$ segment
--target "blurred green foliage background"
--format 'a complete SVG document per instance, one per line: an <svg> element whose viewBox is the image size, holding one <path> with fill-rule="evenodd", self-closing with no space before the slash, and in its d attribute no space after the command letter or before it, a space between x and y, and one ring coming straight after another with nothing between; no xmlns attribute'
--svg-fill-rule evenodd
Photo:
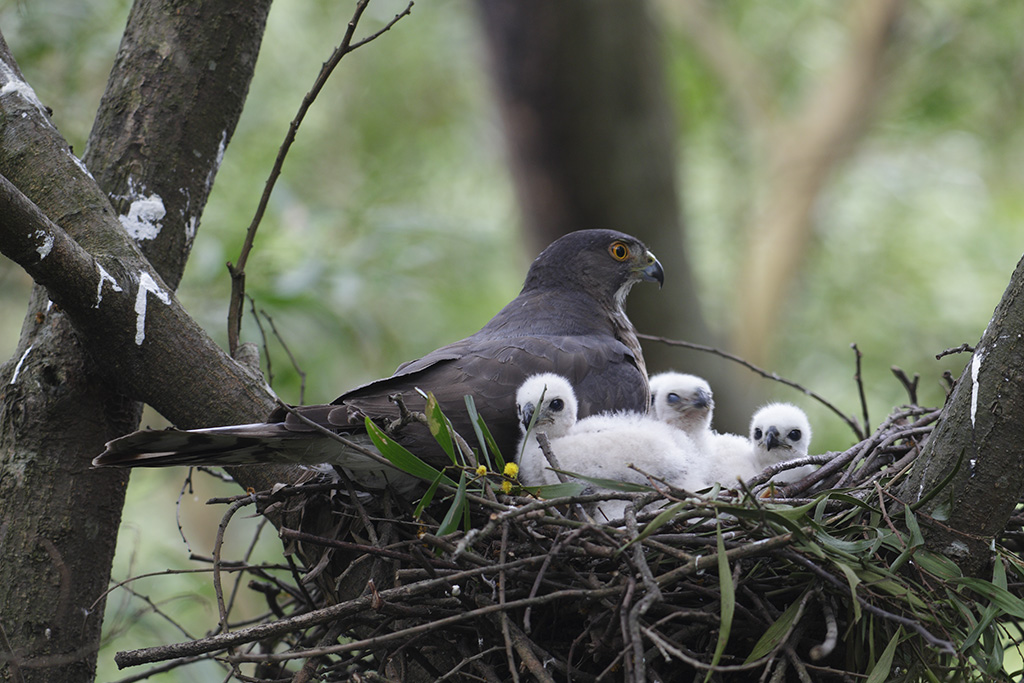
<svg viewBox="0 0 1024 683"><path fill-rule="evenodd" d="M522 246L496 105L492 100L474 5L466 0L424 1L383 38L344 59L298 133L248 264L248 291L269 315L308 376L304 402L327 402L347 388L388 373L399 363L474 331L517 292L531 255ZM1021 100L1024 95L1024 4L1012 1L924 0L909 5L877 117L858 147L818 199L811 255L790 298L771 369L824 395L848 413L859 414L851 342L864 352L864 379L874 425L907 396L888 370L892 364L921 374L921 403L941 405L943 370L958 376L966 357L933 358L941 350L978 340L1024 248L1024 178ZM352 3L323 0L278 0L272 10L247 107L221 166L179 294L184 305L220 343L225 339L229 279L223 263L235 259L288 123L350 18ZM726 331L730 325L744 236L739 229L751 199L750 145L722 87L667 16L670 0L652 10L660 29L678 127L680 186L699 297L710 325ZM81 156L129 8L126 0L43 0L0 4L0 27L29 83L52 110L54 122ZM715 3L724 23L768 75L773 104L784 111L836 59L844 45L844 5L823 0ZM115 577L148 567L180 564L187 555L172 518L181 472L135 473ZM0 356L12 356L31 282L15 265L0 259ZM188 596L167 608L194 616L192 636L216 622L207 579L179 578L180 584L159 584L159 593ZM843 450L853 437L836 418L780 385L765 392L807 407L815 427L814 451ZM299 377L272 340L273 387L286 401L299 402ZM113 645L121 649L178 639L159 619L143 621ZM375 31L405 6L404 1L374 0L359 32ZM184 516L203 514L205 493L186 496ZM116 679L109 656L101 653L101 680ZM259 343L259 333L248 314L243 335ZM200 537L212 527L202 520L192 532ZM271 532L265 553L271 558L277 545Z"/></svg>

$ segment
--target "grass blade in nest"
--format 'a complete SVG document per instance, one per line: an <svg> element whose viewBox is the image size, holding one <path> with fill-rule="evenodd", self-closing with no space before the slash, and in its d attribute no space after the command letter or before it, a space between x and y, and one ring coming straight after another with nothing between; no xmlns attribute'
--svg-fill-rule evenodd
<svg viewBox="0 0 1024 683"><path fill-rule="evenodd" d="M444 475L439 473L416 506L413 515L414 519L419 519L423 511L431 502Z"/></svg>
<svg viewBox="0 0 1024 683"><path fill-rule="evenodd" d="M505 465L505 461L495 441L484 420L478 413L475 407L475 403L471 395L466 395L465 400L469 416L472 423L486 463L491 470L497 472L503 472ZM495 461L492 466L490 457L492 453Z"/></svg>
<svg viewBox="0 0 1024 683"><path fill-rule="evenodd" d="M466 506L466 492L467 476L465 471L463 471L451 506L446 514L439 527L438 532L438 536L443 536L453 532L458 528L461 515L464 515Z"/></svg>
<svg viewBox="0 0 1024 683"><path fill-rule="evenodd" d="M568 471L560 470L552 470L566 475L612 491L623 492L648 492L653 490L651 486L629 483L616 480L605 479L585 476Z"/></svg>
<svg viewBox="0 0 1024 683"><path fill-rule="evenodd" d="M764 657L776 649L782 642L791 630L794 621L800 610L802 600L798 599L792 602L776 621L772 623L755 645L749 655L744 662L745 665Z"/></svg>
<svg viewBox="0 0 1024 683"><path fill-rule="evenodd" d="M536 486L526 486L522 487L523 490L539 498L548 499L577 496L585 489L585 485L575 482L568 482L564 483Z"/></svg>
<svg viewBox="0 0 1024 683"><path fill-rule="evenodd" d="M432 392L428 392L424 411L431 434L456 466L459 464L456 458L450 424L444 415L435 397Z"/></svg>
<svg viewBox="0 0 1024 683"><path fill-rule="evenodd" d="M715 650L711 661L711 665L704 679L705 683L710 679L721 658L730 635L732 622L735 609L735 589L720 526L716 530L721 609L719 635Z"/></svg>
<svg viewBox="0 0 1024 683"><path fill-rule="evenodd" d="M456 484L452 479L437 469L426 463L389 437L375 424L367 417L365 422L368 433L374 445L387 460L400 470L427 481L432 481L440 476L443 483L455 486Z"/></svg>
<svg viewBox="0 0 1024 683"><path fill-rule="evenodd" d="M885 683L888 681L897 644L902 632L902 628L898 628L868 675L866 683Z"/></svg>

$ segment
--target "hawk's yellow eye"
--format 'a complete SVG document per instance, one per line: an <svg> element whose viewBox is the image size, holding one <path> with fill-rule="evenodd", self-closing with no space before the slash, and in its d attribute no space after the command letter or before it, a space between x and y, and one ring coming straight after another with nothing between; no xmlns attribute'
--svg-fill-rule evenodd
<svg viewBox="0 0 1024 683"><path fill-rule="evenodd" d="M609 248L609 252L613 258L620 262L626 260L630 255L630 250L627 244L621 241L614 241Z"/></svg>

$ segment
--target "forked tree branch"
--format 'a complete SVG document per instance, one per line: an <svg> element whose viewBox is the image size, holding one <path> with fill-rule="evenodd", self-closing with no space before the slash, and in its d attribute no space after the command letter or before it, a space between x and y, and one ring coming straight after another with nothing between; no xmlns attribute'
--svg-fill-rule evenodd
<svg viewBox="0 0 1024 683"><path fill-rule="evenodd" d="M254 244L256 233L264 215L272 192L281 173L285 159L295 139L297 132L309 109L344 56L375 39L387 31L402 18L410 13L414 4L411 0L403 11L398 14L380 30L364 39L353 43L353 37L360 19L370 0L359 0L354 11L342 41L323 65L310 91L305 95L280 147L273 166L267 179L254 216L249 226L237 262L227 264L232 281L232 287L228 317L228 336L229 350L233 354L238 345L245 292L245 266Z"/></svg>

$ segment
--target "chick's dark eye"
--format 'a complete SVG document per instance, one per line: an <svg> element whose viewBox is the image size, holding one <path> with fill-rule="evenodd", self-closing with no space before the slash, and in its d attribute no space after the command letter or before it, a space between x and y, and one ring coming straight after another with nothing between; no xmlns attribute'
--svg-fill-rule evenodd
<svg viewBox="0 0 1024 683"><path fill-rule="evenodd" d="M679 395L675 393L669 393L666 397L667 402L670 404L678 403L681 400Z"/></svg>
<svg viewBox="0 0 1024 683"><path fill-rule="evenodd" d="M630 255L630 249L624 242L616 241L609 246L609 252L614 259L621 262L626 260Z"/></svg>
<svg viewBox="0 0 1024 683"><path fill-rule="evenodd" d="M556 412L561 411L564 407L564 400L555 398L550 403L550 409Z"/></svg>
<svg viewBox="0 0 1024 683"><path fill-rule="evenodd" d="M763 434L761 429L757 427L754 431L754 436L755 440L759 440L762 438Z"/></svg>
<svg viewBox="0 0 1024 683"><path fill-rule="evenodd" d="M800 441L802 434L800 429L794 429L789 432L787 436L789 440L794 441Z"/></svg>

